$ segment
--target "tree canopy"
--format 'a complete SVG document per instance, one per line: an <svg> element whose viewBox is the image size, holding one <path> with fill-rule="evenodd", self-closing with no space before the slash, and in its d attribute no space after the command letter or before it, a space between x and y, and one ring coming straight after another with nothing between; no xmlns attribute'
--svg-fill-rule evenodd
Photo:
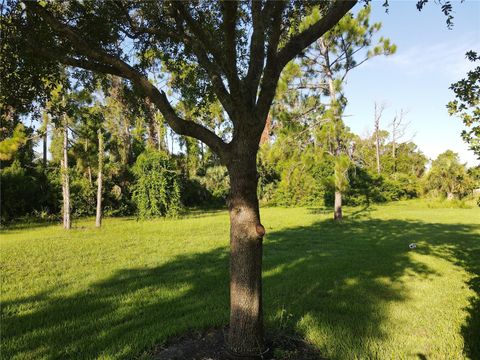
<svg viewBox="0 0 480 360"><path fill-rule="evenodd" d="M467 77L452 84L450 88L455 93L456 99L448 103L447 107L450 115L456 115L461 118L464 124L469 130L462 130L462 137L470 146L470 148L477 156L480 160L480 66L476 66L475 68L467 73ZM480 55L473 51L469 51L466 55L469 60L473 62L480 62Z"/></svg>

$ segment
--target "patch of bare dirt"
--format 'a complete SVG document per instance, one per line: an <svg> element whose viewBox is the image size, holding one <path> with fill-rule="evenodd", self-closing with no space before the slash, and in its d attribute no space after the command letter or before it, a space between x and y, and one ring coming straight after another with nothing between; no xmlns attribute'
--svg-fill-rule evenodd
<svg viewBox="0 0 480 360"><path fill-rule="evenodd" d="M226 341L227 328L221 328L219 329L212 329L200 332L194 332L177 338L164 345L155 347L142 357L157 360L246 360L255 358L235 357L229 354L225 347ZM320 360L324 359L313 346L299 337L286 334L269 334L267 338L268 351L263 355L257 357L256 359L265 360Z"/></svg>

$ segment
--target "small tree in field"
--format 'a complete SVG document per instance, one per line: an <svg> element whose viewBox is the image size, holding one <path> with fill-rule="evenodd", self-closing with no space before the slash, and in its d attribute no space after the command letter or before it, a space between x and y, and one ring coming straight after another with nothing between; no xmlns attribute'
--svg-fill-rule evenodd
<svg viewBox="0 0 480 360"><path fill-rule="evenodd" d="M324 115L325 121L321 126L323 135L322 144L323 149L335 159L335 181L334 220L342 220L342 195L345 191L348 184L346 174L350 165L346 160L350 153L349 133L342 119L347 100L343 93L343 87L348 73L373 57L381 55L390 55L396 52L396 46L392 44L388 38L380 37L377 44L372 44L374 35L381 29L381 23L370 23L370 6L366 6L354 16L350 14L341 19L337 25L318 39L305 53L302 63L307 80L313 78L313 82L304 84L303 86L318 93L326 94L329 98L328 107ZM310 16L306 18L302 26L307 26L311 23L317 21L321 14L314 10Z"/></svg>
<svg viewBox="0 0 480 360"><path fill-rule="evenodd" d="M436 193L447 198L447 200L452 200L456 197L462 197L468 192L473 184L466 170L465 165L460 163L458 155L450 150L448 150L441 154L432 162L432 166L426 177L426 190Z"/></svg>

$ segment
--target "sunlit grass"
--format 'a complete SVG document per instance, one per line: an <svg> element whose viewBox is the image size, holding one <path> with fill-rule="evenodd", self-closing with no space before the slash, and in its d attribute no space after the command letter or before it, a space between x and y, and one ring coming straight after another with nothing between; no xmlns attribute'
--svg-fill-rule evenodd
<svg viewBox="0 0 480 360"><path fill-rule="evenodd" d="M325 357L343 359L366 358L388 359L409 358L447 359L478 358L480 354L479 294L480 258L480 209L450 209L430 208L423 203L410 201L364 209L346 209L347 218L341 225L330 221L331 214L323 210L268 208L262 210L262 219L267 231L264 255L264 297L267 331L273 336L280 331L298 333L317 347ZM193 214L181 219L142 221L131 219L106 219L102 230L95 229L93 220L76 221L70 233L56 225L19 227L2 231L0 243L1 289L1 354L2 359L51 358L133 358L155 345L191 330L228 324L228 216L225 211ZM417 242L417 249L409 251L408 244Z"/></svg>

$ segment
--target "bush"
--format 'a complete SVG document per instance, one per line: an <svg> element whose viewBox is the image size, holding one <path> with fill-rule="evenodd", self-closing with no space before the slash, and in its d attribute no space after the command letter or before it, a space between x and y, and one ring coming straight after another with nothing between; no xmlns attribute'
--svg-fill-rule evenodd
<svg viewBox="0 0 480 360"><path fill-rule="evenodd" d="M31 215L35 212L44 212L48 214L55 213L59 209L55 195L55 184L51 182L50 177L40 168L23 168L17 159L9 166L0 170L1 196L1 218L2 222L7 222Z"/></svg>
<svg viewBox="0 0 480 360"><path fill-rule="evenodd" d="M419 180L411 176L404 174L397 174L395 178L391 179L386 179L384 180L380 190L382 194L386 201L395 201L399 200L410 199L418 197L420 191Z"/></svg>
<svg viewBox="0 0 480 360"><path fill-rule="evenodd" d="M199 206L210 206L216 203L215 199L205 186L203 183L203 179L199 177L188 178L183 176L180 181L181 193L181 201L184 206L192 207Z"/></svg>
<svg viewBox="0 0 480 360"><path fill-rule="evenodd" d="M133 186L133 194L132 199L136 206L138 211L138 215L142 218L148 218L156 216L176 216L180 207L180 190L177 172L173 163L166 153L150 149L142 153L137 159L132 169L136 180Z"/></svg>
<svg viewBox="0 0 480 360"><path fill-rule="evenodd" d="M95 214L96 210L96 196L97 188L94 184L90 184L89 180L77 173L70 171L70 175L71 189L70 187L71 199L72 213L75 217L90 216Z"/></svg>
<svg viewBox="0 0 480 360"><path fill-rule="evenodd" d="M226 200L230 190L230 186L228 172L226 166L215 166L209 167L206 171L205 176L201 178L201 182L210 193L214 200L219 203L224 203Z"/></svg>

